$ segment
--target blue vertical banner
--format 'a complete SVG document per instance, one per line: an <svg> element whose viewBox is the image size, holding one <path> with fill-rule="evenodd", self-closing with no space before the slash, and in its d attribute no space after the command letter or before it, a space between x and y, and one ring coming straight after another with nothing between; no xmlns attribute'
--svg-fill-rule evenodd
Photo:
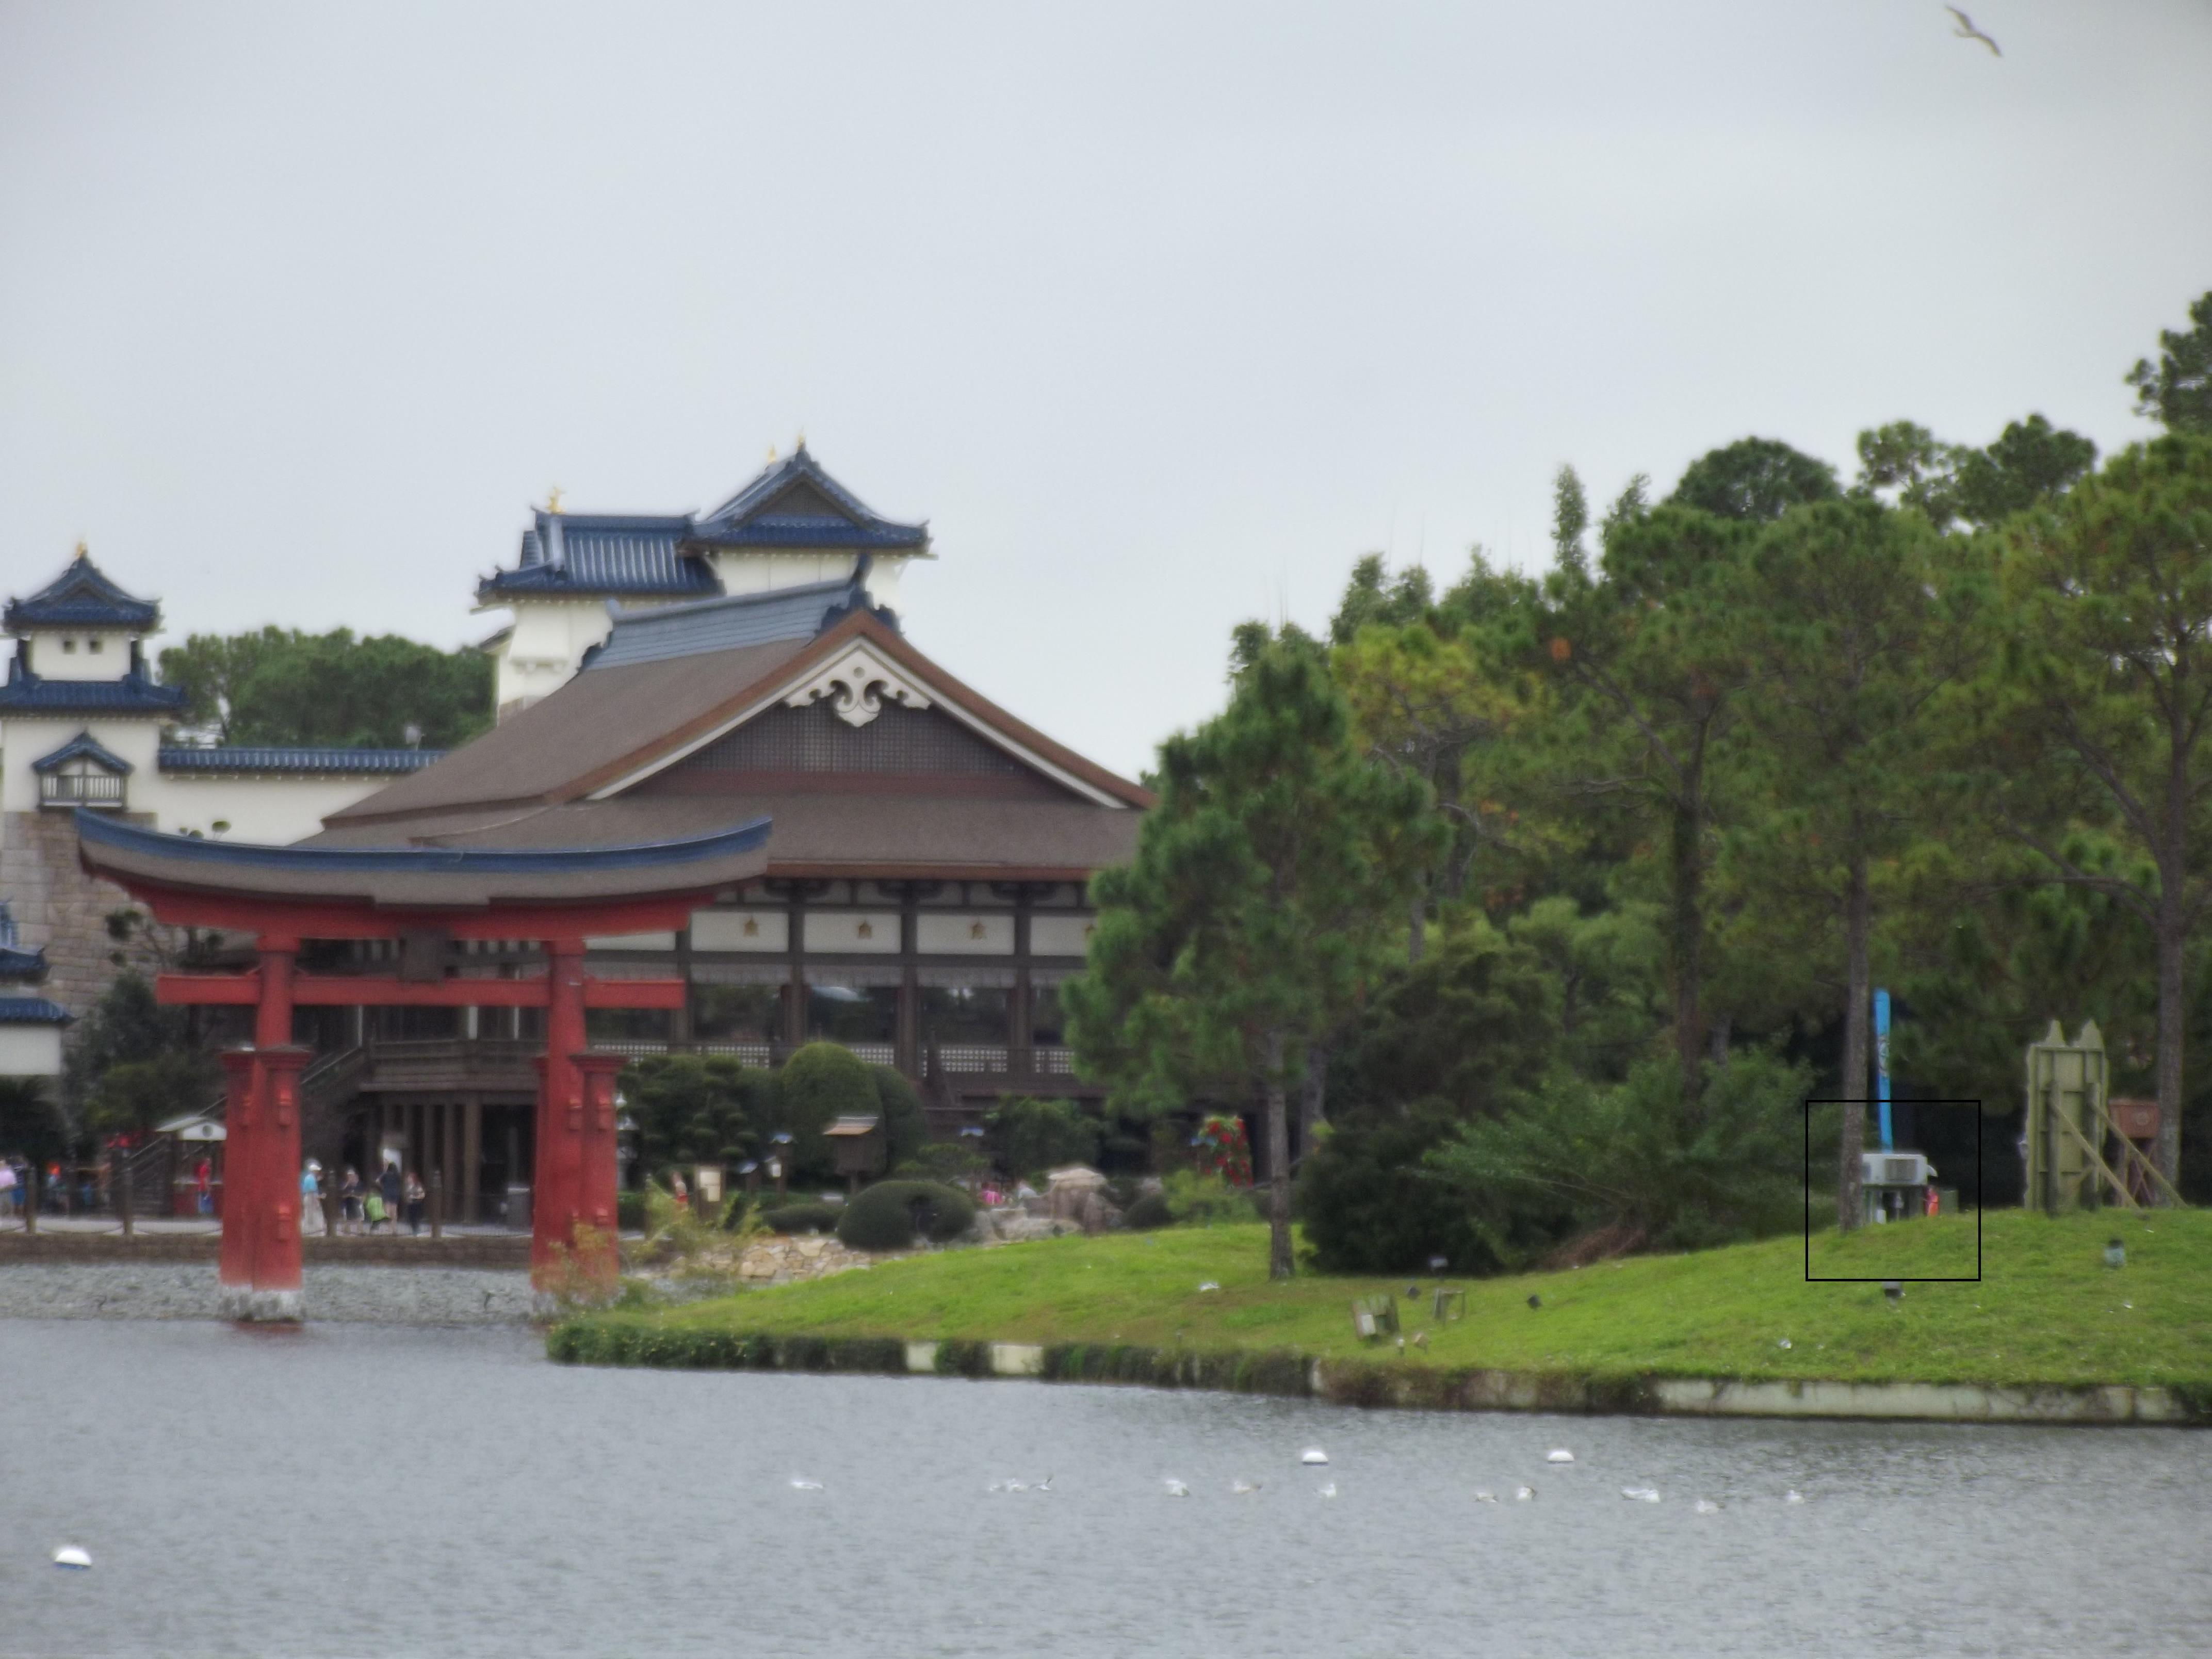
<svg viewBox="0 0 2212 1659"><path fill-rule="evenodd" d="M1875 1063L1880 1146L1884 1152L1893 1150L1890 1060L1891 1002L1887 989L1876 988L1873 994Z"/></svg>

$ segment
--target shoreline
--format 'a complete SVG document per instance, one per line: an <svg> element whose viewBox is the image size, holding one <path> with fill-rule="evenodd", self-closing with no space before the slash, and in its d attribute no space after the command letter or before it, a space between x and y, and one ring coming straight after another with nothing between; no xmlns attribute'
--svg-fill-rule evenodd
<svg viewBox="0 0 2212 1659"><path fill-rule="evenodd" d="M556 1323L545 1335L546 1356L556 1364L651 1369L785 1370L800 1373L953 1376L1182 1389L1310 1399L1359 1408L1660 1417L1716 1417L2073 1425L2212 1427L2212 1400L2181 1389L2120 1384L1977 1384L1923 1381L1872 1382L1455 1369L1310 1357L1296 1352L1170 1350L1132 1345L1041 1344L673 1328L582 1316Z"/></svg>
<svg viewBox="0 0 2212 1659"><path fill-rule="evenodd" d="M538 1322L527 1272L418 1261L402 1270L375 1262L319 1261L311 1259L303 1271L307 1324L369 1324L428 1328L526 1327ZM0 1328L15 1320L88 1320L228 1322L212 1261L111 1255L94 1260L10 1261L0 1272Z"/></svg>

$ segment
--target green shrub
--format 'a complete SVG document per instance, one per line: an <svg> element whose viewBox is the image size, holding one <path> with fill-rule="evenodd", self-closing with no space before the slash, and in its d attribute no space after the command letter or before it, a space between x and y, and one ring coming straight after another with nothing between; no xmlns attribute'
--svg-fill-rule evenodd
<svg viewBox="0 0 2212 1659"><path fill-rule="evenodd" d="M1232 1187L1218 1176L1202 1176L1186 1169L1170 1172L1164 1179L1163 1195L1172 1218L1177 1224L1203 1225L1248 1223L1253 1219L1260 1200L1255 1190Z"/></svg>
<svg viewBox="0 0 2212 1659"><path fill-rule="evenodd" d="M1125 1225L1131 1230L1148 1231L1172 1224L1176 1217L1164 1192L1154 1192L1139 1195L1127 1206L1123 1218Z"/></svg>
<svg viewBox="0 0 2212 1659"><path fill-rule="evenodd" d="M646 1224L646 1194L641 1190L625 1190L618 1192L617 1212L618 1231L633 1232L642 1231Z"/></svg>
<svg viewBox="0 0 2212 1659"><path fill-rule="evenodd" d="M775 1115L779 1127L793 1134L793 1143L787 1151L793 1181L823 1178L832 1173L832 1160L824 1132L838 1116L880 1115L884 1110L878 1081L871 1067L842 1045L830 1042L814 1042L793 1052L776 1076Z"/></svg>
<svg viewBox="0 0 2212 1659"><path fill-rule="evenodd" d="M951 1185L964 1185L979 1180L989 1171L988 1161L963 1141L944 1141L927 1144L893 1168L892 1173L895 1177L934 1181Z"/></svg>
<svg viewBox="0 0 2212 1659"><path fill-rule="evenodd" d="M925 1152L928 1140L928 1125L921 1098L909 1081L892 1066L871 1066L877 1094L877 1103L888 1155L885 1167L894 1170Z"/></svg>
<svg viewBox="0 0 2212 1659"><path fill-rule="evenodd" d="M846 1208L836 1228L839 1239L849 1248L874 1251L910 1248L918 1233L941 1243L966 1231L975 1218L975 1206L967 1194L957 1188L929 1182L894 1180L879 1182L862 1191Z"/></svg>
<svg viewBox="0 0 2212 1659"><path fill-rule="evenodd" d="M1060 1165L1095 1163L1099 1151L1101 1127L1071 1101L1017 1097L1002 1101L985 1119L988 1139L998 1165L1012 1176L1028 1176Z"/></svg>
<svg viewBox="0 0 2212 1659"><path fill-rule="evenodd" d="M717 1163L735 1169L759 1145L773 1088L769 1073L743 1066L732 1057L678 1054L645 1057L631 1061L622 1074L621 1085L635 1130L636 1153L644 1167L655 1170Z"/></svg>
<svg viewBox="0 0 2212 1659"><path fill-rule="evenodd" d="M1499 1260L1473 1224L1474 1208L1465 1194L1423 1166L1424 1156L1447 1141L1456 1124L1441 1110L1381 1119L1358 1118L1337 1125L1305 1159L1297 1194L1298 1212L1316 1268L1334 1274L1389 1274L1427 1273L1431 1259L1442 1255L1452 1273L1468 1274L1496 1272ZM1550 1237L1550 1229L1539 1227L1531 1237L1536 1242Z"/></svg>
<svg viewBox="0 0 2212 1659"><path fill-rule="evenodd" d="M790 1203L762 1211L762 1220L771 1232L787 1235L813 1232L830 1233L836 1231L844 1209L823 1201Z"/></svg>

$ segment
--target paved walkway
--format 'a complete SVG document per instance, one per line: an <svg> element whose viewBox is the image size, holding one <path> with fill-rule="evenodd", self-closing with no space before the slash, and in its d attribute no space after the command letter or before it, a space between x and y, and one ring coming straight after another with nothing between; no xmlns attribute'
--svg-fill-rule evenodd
<svg viewBox="0 0 2212 1659"><path fill-rule="evenodd" d="M119 1235L123 1231L118 1218L106 1214L62 1216L44 1213L38 1218L37 1231L41 1234ZM219 1237L222 1230L218 1218L191 1217L136 1219L134 1231L140 1235L169 1237ZM500 1224L447 1224L442 1231L447 1237L498 1237L519 1236ZM21 1218L0 1218L0 1233L22 1233L26 1230ZM427 1227L419 1236L426 1241L431 1237ZM414 1237L403 1228L397 1237ZM374 1236L387 1238L396 1236L387 1231Z"/></svg>

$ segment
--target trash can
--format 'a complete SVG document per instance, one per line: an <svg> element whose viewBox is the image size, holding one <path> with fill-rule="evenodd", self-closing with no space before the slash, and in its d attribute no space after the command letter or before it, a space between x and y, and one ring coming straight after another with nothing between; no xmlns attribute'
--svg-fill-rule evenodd
<svg viewBox="0 0 2212 1659"><path fill-rule="evenodd" d="M532 1188L527 1185L508 1185L506 1189L504 1216L506 1226L512 1231L528 1231L532 1229Z"/></svg>

